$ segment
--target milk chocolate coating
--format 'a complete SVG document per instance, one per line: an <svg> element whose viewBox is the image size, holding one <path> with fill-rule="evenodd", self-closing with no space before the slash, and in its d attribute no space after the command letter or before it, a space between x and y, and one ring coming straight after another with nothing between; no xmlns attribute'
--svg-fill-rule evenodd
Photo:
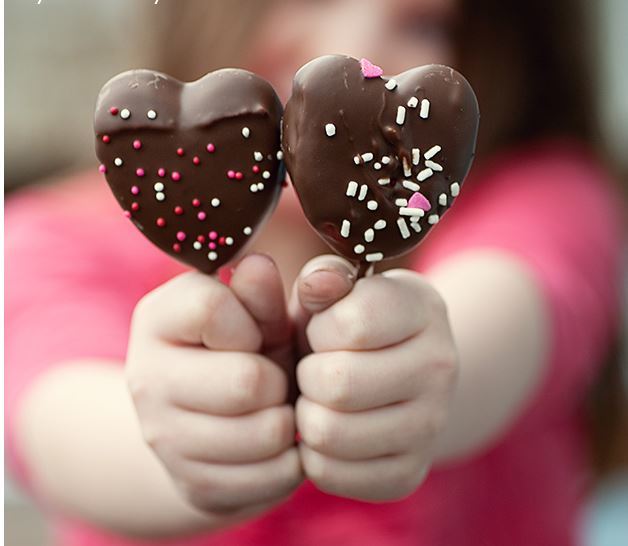
<svg viewBox="0 0 628 546"><path fill-rule="evenodd" d="M453 203L472 163L479 121L478 105L474 92L465 78L451 68L439 65L418 67L391 78L364 76L359 61L347 56L332 55L313 60L299 70L294 79L292 95L285 109L282 142L287 168L309 222L320 235L336 252L357 263L374 262L406 253L419 243ZM430 210L416 212L417 203ZM412 200L412 208L398 200Z"/></svg>
<svg viewBox="0 0 628 546"><path fill-rule="evenodd" d="M206 273L211 273L235 256L248 242L272 212L278 200L284 173L280 150L281 104L270 84L248 71L224 69L209 74L192 83L182 83L164 74L148 70L134 70L120 74L105 84L98 97L95 115L96 151L107 180L117 200L134 224L150 241L175 258Z"/></svg>

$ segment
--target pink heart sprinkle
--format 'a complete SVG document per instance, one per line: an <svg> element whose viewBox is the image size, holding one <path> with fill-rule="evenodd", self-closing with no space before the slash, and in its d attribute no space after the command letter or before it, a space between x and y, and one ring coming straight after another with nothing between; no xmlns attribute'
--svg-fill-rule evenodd
<svg viewBox="0 0 628 546"><path fill-rule="evenodd" d="M360 62L362 73L365 78L375 78L383 76L383 71L381 67L375 65L365 58L361 58Z"/></svg>
<svg viewBox="0 0 628 546"><path fill-rule="evenodd" d="M421 209L425 211L429 211L431 209L431 205L427 198L422 194L416 191L411 197L408 203L408 208L416 208Z"/></svg>

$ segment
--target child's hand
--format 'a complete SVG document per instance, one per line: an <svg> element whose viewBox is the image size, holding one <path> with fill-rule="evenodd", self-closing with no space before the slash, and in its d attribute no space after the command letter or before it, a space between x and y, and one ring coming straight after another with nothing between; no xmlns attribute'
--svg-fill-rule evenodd
<svg viewBox="0 0 628 546"><path fill-rule="evenodd" d="M456 351L449 327L445 305L436 291L418 274L403 270L395 270L359 280L347 296L355 272L349 264L335 257L319 257L305 267L296 284L295 291L299 304L292 302L297 322L305 323L308 313L314 313L304 331L313 353L301 360L297 368L297 379L302 394L296 405L297 428L301 435L300 453L305 474L321 489L337 495L371 501L399 499L413 492L423 479L430 464L435 439L444 426L457 373Z"/></svg>
<svg viewBox="0 0 628 546"><path fill-rule="evenodd" d="M287 355L290 351L290 335L280 276L272 261L264 256L254 255L244 259L237 267L230 288L208 276L197 273L183 274L147 295L137 306L133 320L127 364L127 377L144 436L182 492L194 506L210 513L229 513L236 517L258 512L286 497L302 480L302 471L295 443L294 410L287 402L288 375L268 355Z"/></svg>

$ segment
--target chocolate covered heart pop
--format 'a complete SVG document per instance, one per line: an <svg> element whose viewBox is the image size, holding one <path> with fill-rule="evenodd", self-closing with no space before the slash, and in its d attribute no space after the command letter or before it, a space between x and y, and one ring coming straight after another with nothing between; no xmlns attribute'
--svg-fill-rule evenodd
<svg viewBox="0 0 628 546"><path fill-rule="evenodd" d="M464 77L451 68L439 65L418 67L391 78L382 77L382 70L365 59L359 60L346 56L333 55L315 59L301 68L294 78L292 95L286 106L283 123L283 147L286 165L305 213L312 226L335 251L359 265L362 273L372 263L401 255L416 246L454 203L473 160L479 120L478 104L474 92Z"/></svg>
<svg viewBox="0 0 628 546"><path fill-rule="evenodd" d="M278 200L284 175L280 142L281 103L270 85L252 73L242 70L224 69L209 74L192 83L182 83L164 74L147 70L134 70L120 74L106 83L99 94L95 115L96 151L101 163L100 168L124 212L147 238L167 253L195 268L210 274L231 259L243 248L272 212Z"/></svg>

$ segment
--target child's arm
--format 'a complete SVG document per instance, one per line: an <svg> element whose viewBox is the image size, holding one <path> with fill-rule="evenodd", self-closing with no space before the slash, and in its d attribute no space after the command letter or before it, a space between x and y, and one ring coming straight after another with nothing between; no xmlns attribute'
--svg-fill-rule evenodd
<svg viewBox="0 0 628 546"><path fill-rule="evenodd" d="M314 353L301 360L296 372L302 394L296 409L297 426L303 438L301 453L305 472L321 489L344 496L368 500L396 499L412 492L420 483L433 460L463 456L488 446L502 431L508 428L539 382L543 369L546 341L546 319L540 296L524 267L503 255L476 252L450 260L427 279L411 271L396 270L360 280L349 295L337 302L330 299L326 311L320 304L320 272L298 280L297 293L301 302L301 314L309 308L316 311L305 331ZM318 267L346 277L349 266L339 267L337 258L318 258Z"/></svg>
<svg viewBox="0 0 628 546"><path fill-rule="evenodd" d="M126 534L153 536L217 529L260 512L286 497L301 481L301 469L294 443L294 410L286 404L287 379L276 363L257 352L280 353L289 336L281 283L275 266L265 257L255 256L243 260L233 275L231 290L207 276L196 273L183 275L155 290L138 305L133 321L126 376L139 417L139 424L122 370L105 362L73 362L43 374L27 393L18 416L18 439L34 488L43 500L54 508Z"/></svg>

